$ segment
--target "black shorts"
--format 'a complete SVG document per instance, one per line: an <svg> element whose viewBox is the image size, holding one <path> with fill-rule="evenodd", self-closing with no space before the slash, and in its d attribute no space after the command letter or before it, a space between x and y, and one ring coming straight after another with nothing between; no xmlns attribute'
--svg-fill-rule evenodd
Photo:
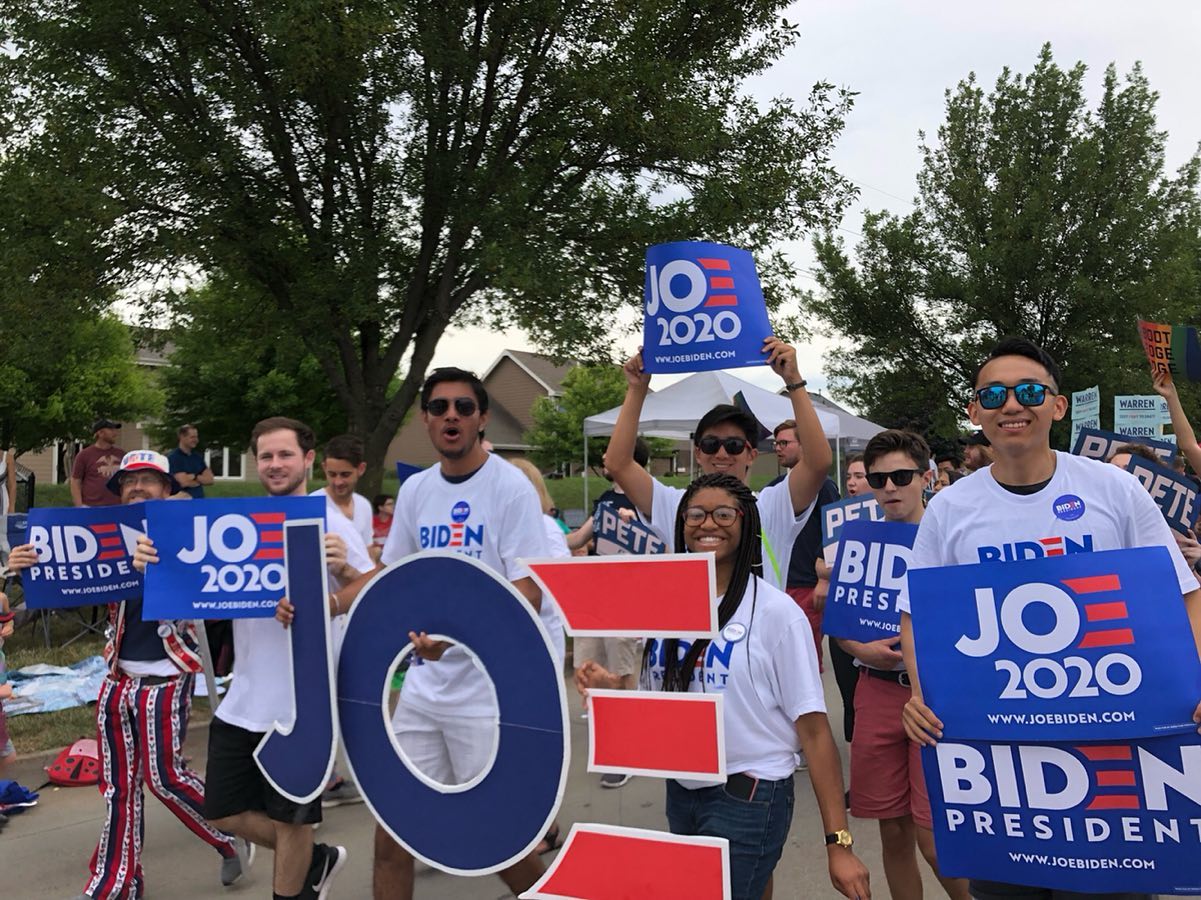
<svg viewBox="0 0 1201 900"><path fill-rule="evenodd" d="M969 883L970 895L977 900L1153 900L1153 895L1129 893L1109 894L1087 894L985 881L972 879Z"/></svg>
<svg viewBox="0 0 1201 900"><path fill-rule="evenodd" d="M273 821L289 824L314 824L323 821L320 797L307 804L298 804L282 795L272 787L260 770L253 754L263 737L263 733L253 732L213 717L210 725L205 790L204 816L209 820L221 819L249 811L262 811Z"/></svg>

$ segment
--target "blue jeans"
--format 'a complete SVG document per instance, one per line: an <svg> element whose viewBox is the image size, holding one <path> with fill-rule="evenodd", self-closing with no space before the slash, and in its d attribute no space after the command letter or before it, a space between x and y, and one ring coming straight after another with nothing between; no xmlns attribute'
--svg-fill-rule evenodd
<svg viewBox="0 0 1201 900"><path fill-rule="evenodd" d="M760 781L749 801L729 796L724 785L688 790L672 779L666 782L666 810L670 831L675 834L720 837L729 840L731 900L760 900L781 854L791 825L794 803L793 778L777 781Z"/></svg>

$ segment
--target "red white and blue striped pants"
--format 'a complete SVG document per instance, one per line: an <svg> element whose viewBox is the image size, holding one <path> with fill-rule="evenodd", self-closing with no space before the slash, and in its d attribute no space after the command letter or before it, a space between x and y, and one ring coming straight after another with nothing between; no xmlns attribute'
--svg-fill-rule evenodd
<svg viewBox="0 0 1201 900"><path fill-rule="evenodd" d="M96 900L134 900L143 894L141 855L144 831L143 810L143 784L188 828L226 859L236 855L233 838L212 828L203 818L204 788L201 776L183 764L181 745L190 710L193 675L182 675L167 680L109 676L102 686L96 707L100 769L100 788L106 806L104 826L90 865L92 875L83 892Z"/></svg>

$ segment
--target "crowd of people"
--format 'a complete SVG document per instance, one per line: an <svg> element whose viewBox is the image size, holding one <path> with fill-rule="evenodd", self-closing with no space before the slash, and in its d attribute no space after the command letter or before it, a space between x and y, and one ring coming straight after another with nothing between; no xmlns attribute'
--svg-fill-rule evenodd
<svg viewBox="0 0 1201 900"><path fill-rule="evenodd" d="M748 484L762 435L760 423L739 405L718 405L699 420L692 439L700 475L684 488L653 478L638 423L651 380L637 354L622 366L628 389L603 463L612 486L600 499L622 518L640 521L677 553L713 553L719 629L709 641L661 637L575 640L573 682L582 695L599 688L721 693L728 773L724 783L668 779L664 803L667 826L675 834L717 836L729 841L730 897L741 900L771 897L774 871L792 828L796 772L806 770L825 835L830 882L842 896L866 900L873 892L848 819L877 820L888 895L903 900L922 897L922 862L954 900L1059 900L1073 895L1040 887L941 876L919 749L942 737L938 714L924 702L906 595L899 637L867 642L820 638L831 571L822 558L821 509L839 500L830 452L791 345L770 337L762 347L766 363L780 378L793 412L771 435L783 476L755 493ZM278 672L289 668L287 633L296 610L281 599L275 619L237 619L232 625L232 684L209 729L206 774L191 771L181 749L199 660L194 623L142 621L140 598L110 607L109 672L96 707L106 814L81 898L141 897L144 786L219 856L220 882L234 885L248 872L257 847L273 850L272 891L276 899L329 897L347 850L314 841L324 807L361 799L347 775L336 772L321 799L300 805L281 795L260 772L252 753L273 724L294 719L297 699ZM1121 470L1138 443L1117 448L1109 466L1051 449L1050 428L1068 412L1061 372L1053 359L1029 341L1009 338L997 345L977 369L967 416L979 430L958 446L935 453L919 434L890 428L874 436L841 473L848 496L873 496L885 520L917 526L911 569L975 562L980 548L1060 533L1050 500L1068 493L1084 499L1081 521L1097 550L1163 545L1171 554L1183 603L1201 649L1201 592L1194 571L1201 554L1195 534L1174 534L1138 480ZM565 535L538 469L525 461L509 462L486 448L489 397L477 375L446 367L428 375L419 407L438 463L404 480L397 496L362 497L354 490L365 468L361 443L348 435L329 439L320 454L327 508L326 554L336 655L346 615L375 571L426 548L442 525L468 520L478 538L471 555L508 582L538 615L562 668L567 662L562 616L520 560L599 551L592 520ZM408 634L414 652L390 720L398 745L426 778L449 786L471 782L490 764L498 714L495 696L468 650L418 631ZM78 455L71 490L79 505L161 499L185 491L199 498L213 478L196 452L196 428L185 425L170 459L152 451L120 452L114 422L100 420L96 445ZM271 496L303 496L318 444L311 428L278 416L258 423L249 442L261 484ZM374 840L373 889L377 900L414 896L414 857L380 826ZM542 855L561 843L557 822L537 848L498 874L514 896L532 887L545 870ZM1168 402L1181 458L1201 470L1201 450L1169 379L1154 384ZM821 676L828 657L841 698L842 733L850 748L849 786L828 717ZM152 537L140 538L133 562L141 572L159 561ZM13 548L8 565L18 573L38 561L32 544ZM630 776L609 773L600 785L619 789ZM13 753L0 721L0 757Z"/></svg>

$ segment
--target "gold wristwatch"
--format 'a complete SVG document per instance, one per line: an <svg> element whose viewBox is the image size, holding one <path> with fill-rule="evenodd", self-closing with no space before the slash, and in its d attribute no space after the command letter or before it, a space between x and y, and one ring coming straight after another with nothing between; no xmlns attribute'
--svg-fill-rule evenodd
<svg viewBox="0 0 1201 900"><path fill-rule="evenodd" d="M849 830L843 829L825 835L825 842L826 846L835 845L849 849L853 846L853 838Z"/></svg>

